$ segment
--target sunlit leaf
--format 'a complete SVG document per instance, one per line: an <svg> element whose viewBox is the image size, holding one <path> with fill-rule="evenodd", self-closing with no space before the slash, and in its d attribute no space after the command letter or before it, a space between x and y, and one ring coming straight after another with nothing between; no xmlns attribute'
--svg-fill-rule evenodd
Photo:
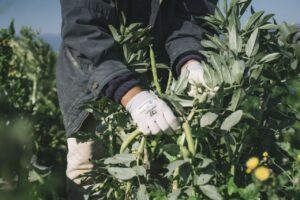
<svg viewBox="0 0 300 200"><path fill-rule="evenodd" d="M221 126L221 130L230 131L232 128L233 127L239 123L242 118L243 114L243 111L241 110L239 110L235 112L228 116L223 122Z"/></svg>
<svg viewBox="0 0 300 200"><path fill-rule="evenodd" d="M210 112L209 112L205 114L201 117L200 123L201 127L203 127L210 126L218 117L218 115L214 113Z"/></svg>

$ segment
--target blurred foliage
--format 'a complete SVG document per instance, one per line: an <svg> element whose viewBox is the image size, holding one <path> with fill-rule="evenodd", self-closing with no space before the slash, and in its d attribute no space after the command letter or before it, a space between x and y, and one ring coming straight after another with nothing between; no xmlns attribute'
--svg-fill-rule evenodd
<svg viewBox="0 0 300 200"><path fill-rule="evenodd" d="M16 36L13 21L9 28L0 30L0 137L0 199L57 199L59 195L64 194L65 182L65 162L66 148L65 137L55 89L54 65L57 57L48 44L38 37L38 34L29 28L23 28L18 36Z"/></svg>

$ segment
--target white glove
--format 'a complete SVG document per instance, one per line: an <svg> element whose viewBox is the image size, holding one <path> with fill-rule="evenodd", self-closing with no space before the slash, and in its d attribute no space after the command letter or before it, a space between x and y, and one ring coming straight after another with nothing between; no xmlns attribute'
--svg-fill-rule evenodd
<svg viewBox="0 0 300 200"><path fill-rule="evenodd" d="M204 72L203 68L199 62L197 61L191 61L186 64L187 66L183 68L183 71L187 70L189 83L199 87L200 86L208 88L208 87L205 82L204 77Z"/></svg>
<svg viewBox="0 0 300 200"><path fill-rule="evenodd" d="M140 131L147 135L151 134L155 135L161 132L166 132L171 129L176 130L179 128L179 124L175 116L172 111L166 103L155 95L152 94L147 91L143 91L134 96L128 103L125 110L129 111L134 121L137 125Z"/></svg>

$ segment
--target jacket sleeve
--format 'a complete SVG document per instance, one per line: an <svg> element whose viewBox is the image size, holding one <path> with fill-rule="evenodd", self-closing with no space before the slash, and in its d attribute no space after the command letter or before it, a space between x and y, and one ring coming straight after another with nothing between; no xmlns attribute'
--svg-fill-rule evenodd
<svg viewBox="0 0 300 200"><path fill-rule="evenodd" d="M201 60L201 55L199 51L202 50L201 44L200 43L203 37L203 34L210 31L200 24L196 22L195 16L203 16L214 11L215 5L217 4L217 0L177 0L174 11L174 16L173 20L170 24L168 34L165 45L166 50L170 58L172 70L174 71L176 75L179 75L181 66L187 61L191 59Z"/></svg>
<svg viewBox="0 0 300 200"><path fill-rule="evenodd" d="M81 69L85 67L89 69L83 69L87 74L88 78L87 82L88 88L96 98L101 96L103 88L112 80L123 74L131 73L129 69L121 62L121 55L119 47L111 35L108 29L108 24L117 25L117 14L116 7L113 0L61 0L62 16L62 30L63 46L71 50L73 56L80 65Z"/></svg>

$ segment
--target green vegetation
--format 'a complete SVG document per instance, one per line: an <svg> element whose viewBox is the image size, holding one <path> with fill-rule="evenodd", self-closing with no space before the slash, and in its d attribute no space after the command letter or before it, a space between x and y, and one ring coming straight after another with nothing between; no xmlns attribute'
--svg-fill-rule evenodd
<svg viewBox="0 0 300 200"><path fill-rule="evenodd" d="M108 151L106 157L100 160L95 160L95 170L81 176L87 179L92 180L94 184L88 199L96 199L100 196L106 199L187 199L191 200L202 199L300 199L300 115L299 93L300 47L300 32L297 28L284 24L278 25L272 21L273 15L252 11L252 15L244 25L239 20L251 3L251 0L233 0L229 3L224 0L223 6L217 9L215 15L199 18L199 23L209 26L214 34L208 35L202 43L204 48L202 52L206 59L203 63L207 87L189 87L185 73L176 81L168 67L156 61L151 45L150 28L139 24L127 24L125 17L121 15L123 23L120 27L110 27L112 34L123 50L123 60L129 68L139 73L144 81L144 88L153 90L171 106L182 123L182 127L175 135L143 136L134 126L128 113L120 106L104 98L84 107L99 121L99 133L77 133L78 138L85 140L91 138L102 141ZM66 143L56 95L54 79L54 67L56 56L47 44L40 39L37 34L28 28L22 29L20 35L16 37L13 24L0 32L0 199L56 199L65 198L65 167ZM164 80L160 74L168 75Z"/></svg>
<svg viewBox="0 0 300 200"><path fill-rule="evenodd" d="M56 56L49 46L39 38L35 32L28 28L23 28L19 36L15 36L15 32L13 22L9 28L0 31L0 138L0 199L54 199L64 193L65 173L65 154L66 150L65 133L63 129L55 88L54 67Z"/></svg>
<svg viewBox="0 0 300 200"><path fill-rule="evenodd" d="M299 177L300 173L299 124L299 109L295 90L292 85L299 85L300 53L300 31L296 28L285 24L279 25L271 22L273 15L266 14L262 11L256 13L252 8L252 15L243 26L239 20L250 4L251 0L235 0L217 9L214 15L199 18L199 23L209 26L214 34L206 36L202 43L204 49L201 53L207 58L203 64L207 86L198 88L189 86L185 73L176 81L169 72L169 81L162 80L157 74L168 74L168 68L161 64L156 64L152 49L148 42L147 30L140 24L132 24L126 27L126 20L122 16L123 24L118 28L110 27L112 34L119 43L124 53L124 62L143 77L146 88L152 90L171 105L182 123L182 127L176 134L145 137L135 129L130 118L122 108L104 99L86 107L100 121L101 131L94 138L107 141L107 158L95 161L96 169L82 177L94 180L95 185L90 195L91 199L97 199L97 195L110 199L214 199L298 199L300 194L300 186ZM77 136L86 136L85 132ZM192 94L194 98L187 95Z"/></svg>

